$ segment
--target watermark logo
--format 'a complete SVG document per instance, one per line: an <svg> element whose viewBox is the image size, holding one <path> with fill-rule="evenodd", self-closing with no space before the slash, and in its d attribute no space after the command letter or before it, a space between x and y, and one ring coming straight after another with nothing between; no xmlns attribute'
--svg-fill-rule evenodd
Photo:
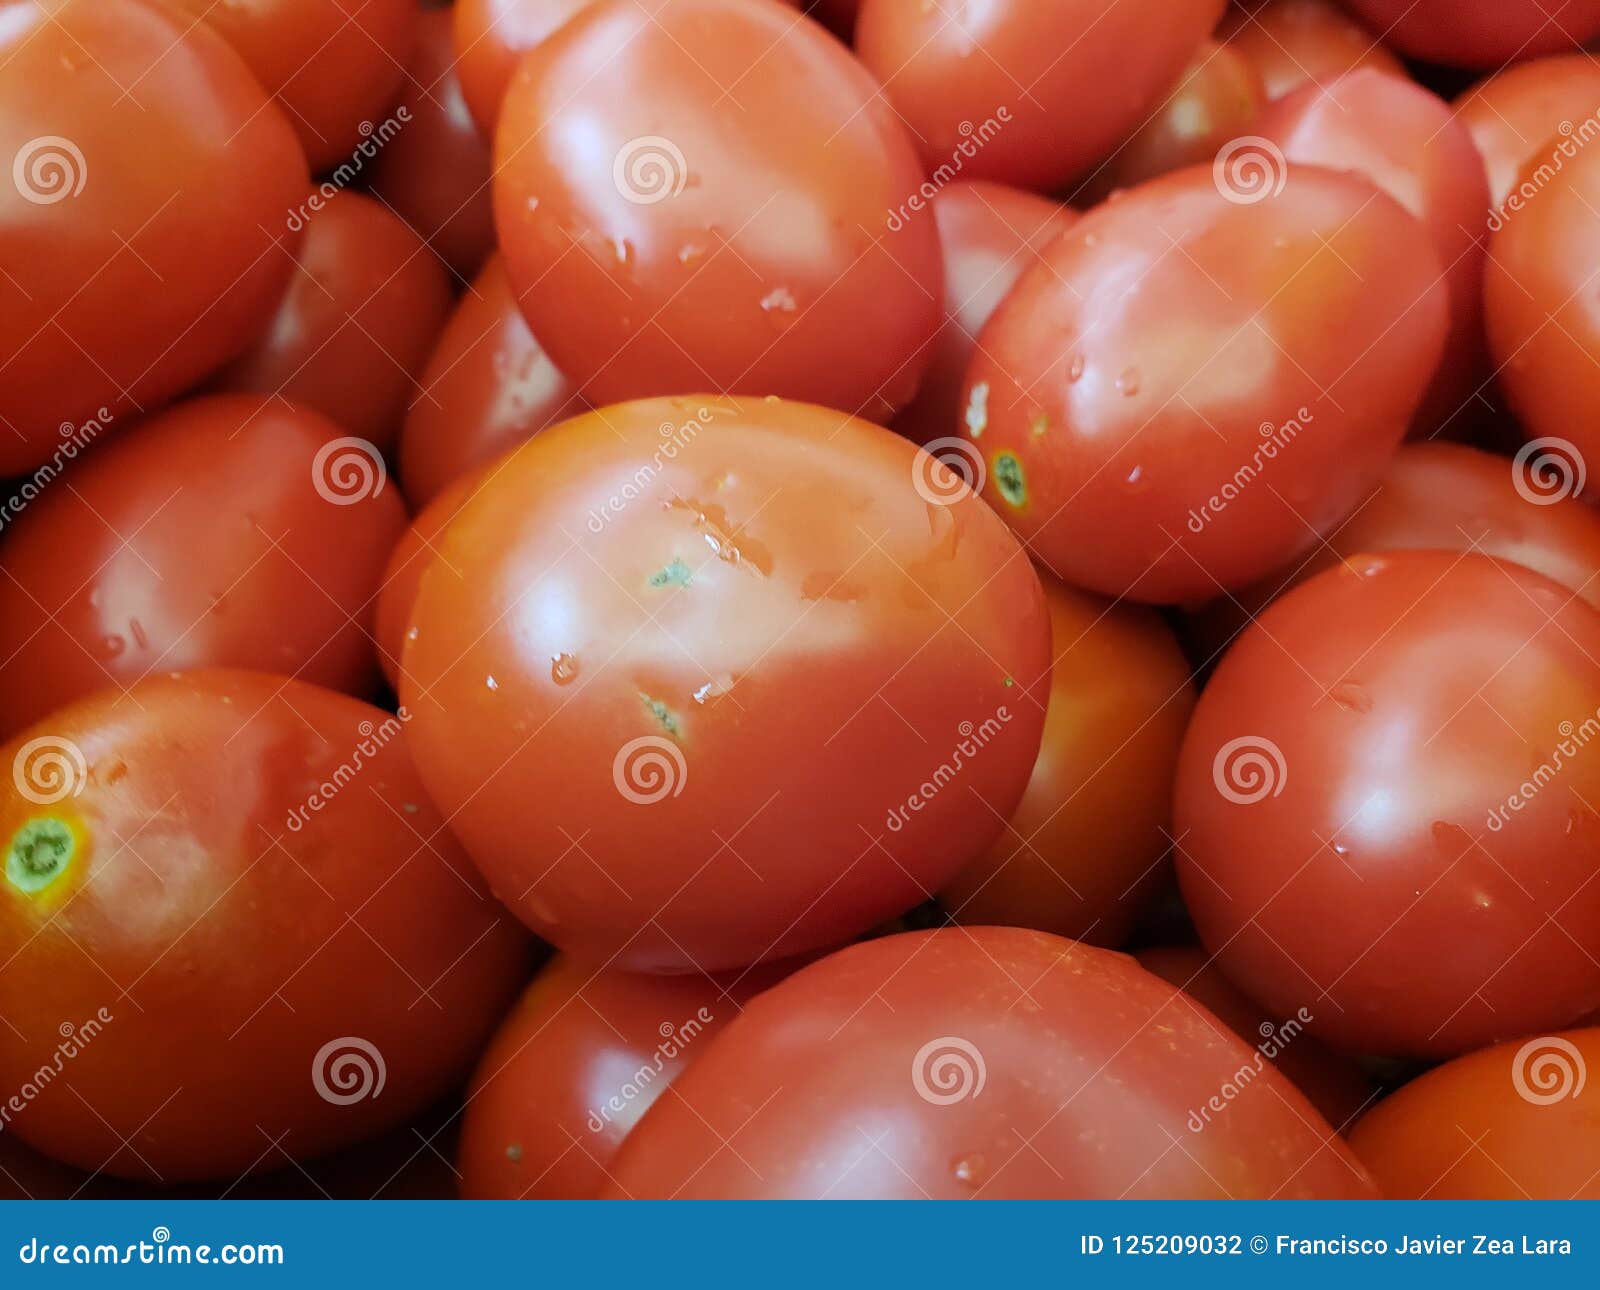
<svg viewBox="0 0 1600 1290"><path fill-rule="evenodd" d="M687 163L683 153L671 140L661 136L650 135L630 139L615 155L612 169L613 181L617 191L628 202L638 205L651 205L681 195L688 182Z"/></svg>
<svg viewBox="0 0 1600 1290"><path fill-rule="evenodd" d="M1256 804L1269 796L1277 797L1285 790L1287 775L1286 761L1280 748L1271 740L1256 736L1243 736L1227 742L1218 751L1213 762L1213 779L1219 793L1230 802L1242 805Z"/></svg>
<svg viewBox="0 0 1600 1290"><path fill-rule="evenodd" d="M331 172L326 177L298 207L289 213L285 223L292 233L302 231L311 216L323 210L329 201L358 180L367 163L413 119L409 107L402 105L397 108L394 114L375 127L370 121L362 121L357 128L362 138L349 157Z"/></svg>
<svg viewBox="0 0 1600 1290"><path fill-rule="evenodd" d="M714 1021L714 1015L708 1007L701 1006L694 1016L676 1025L670 1021L661 1022L657 1031L662 1038L650 1060L640 1065L618 1090L588 1116L587 1127L594 1133L601 1133L618 1116L622 1115L634 1101L648 1092L652 1085L662 1078L669 1063L682 1055L690 1043Z"/></svg>
<svg viewBox="0 0 1600 1290"><path fill-rule="evenodd" d="M360 738L348 757L299 804L291 809L286 819L286 829L297 834L310 822L312 815L321 812L345 786L355 779L369 762L394 738L411 719L409 710L402 704L394 716L389 716L379 723L364 719L357 728Z"/></svg>
<svg viewBox="0 0 1600 1290"><path fill-rule="evenodd" d="M1489 208L1486 227L1492 232L1500 231L1512 215L1521 211L1564 170L1566 162L1576 158L1579 152L1600 135L1600 112L1596 112L1575 125L1571 120L1561 122L1558 128L1559 141L1546 159L1530 171L1525 168L1521 178L1498 207Z"/></svg>
<svg viewBox="0 0 1600 1290"><path fill-rule="evenodd" d="M326 1101L335 1105L349 1105L381 1095L386 1079L386 1067L381 1053L372 1043L360 1037L346 1036L329 1041L319 1049L312 1062L312 1080L317 1093Z"/></svg>
<svg viewBox="0 0 1600 1290"><path fill-rule="evenodd" d="M1275 143L1263 137L1250 135L1229 140L1217 153L1213 165L1213 180L1218 192L1225 200L1237 205L1252 205L1281 194L1287 182L1288 168L1285 156Z"/></svg>
<svg viewBox="0 0 1600 1290"><path fill-rule="evenodd" d="M885 223L891 232L901 232L912 215L927 209L940 192L963 174L966 160L973 159L1014 119L1008 106L1000 106L995 113L976 126L970 121L962 121L958 127L961 138L947 161L941 163L923 183L895 210L888 213Z"/></svg>
<svg viewBox="0 0 1600 1290"><path fill-rule="evenodd" d="M343 437L329 441L317 453L312 462L313 484L320 497L334 505L343 506L353 505L382 493L386 483L386 468L382 454L372 442L358 437Z"/></svg>
<svg viewBox="0 0 1600 1290"><path fill-rule="evenodd" d="M1297 409L1295 416L1279 424L1263 421L1259 427L1260 442L1256 445L1250 456L1221 487L1218 492L1208 498L1197 508L1192 508L1187 519L1187 526L1191 533L1198 535L1254 482L1263 472L1268 464L1292 444L1302 431L1316 419L1309 407L1303 406Z"/></svg>
<svg viewBox="0 0 1600 1290"><path fill-rule="evenodd" d="M61 136L48 135L34 138L25 143L14 156L12 174L16 189L25 200L36 205L50 205L81 194L87 182L87 164L83 153L73 141Z"/></svg>
<svg viewBox="0 0 1600 1290"><path fill-rule="evenodd" d="M41 1095L63 1072L67 1063L81 1053L115 1018L108 1008L100 1007L95 1015L76 1025L70 1021L63 1021L56 1030L61 1039L52 1056L39 1066L17 1091L0 1104L0 1130L4 1129L15 1115L20 1114L28 1104Z"/></svg>
<svg viewBox="0 0 1600 1290"><path fill-rule="evenodd" d="M614 758L612 771L614 783L620 795L633 804L648 805L680 795L686 785L687 769L685 756L675 743L665 737L652 735L639 737L622 746Z"/></svg>
<svg viewBox="0 0 1600 1290"><path fill-rule="evenodd" d="M1000 705L993 714L976 725L970 721L962 721L957 728L958 741L948 758L937 766L927 778L910 793L903 803L889 811L885 825L890 832L899 833L910 821L912 814L922 812L978 755L1013 719L1014 715L1006 705Z"/></svg>
<svg viewBox="0 0 1600 1290"><path fill-rule="evenodd" d="M1586 1066L1582 1054L1574 1044L1558 1035L1532 1039L1520 1047L1512 1061L1512 1082L1519 1096L1533 1105L1551 1105L1570 1098L1575 1099L1581 1094L1586 1082Z"/></svg>
<svg viewBox="0 0 1600 1290"><path fill-rule="evenodd" d="M1314 1019L1308 1009L1301 1007L1294 1016L1281 1024L1276 1024L1269 1020L1259 1023L1258 1032L1262 1037L1249 1061L1237 1069L1206 1102L1200 1109L1191 1111L1186 1124L1192 1133L1199 1133L1262 1075L1268 1063L1276 1059L1305 1029Z"/></svg>
<svg viewBox="0 0 1600 1290"><path fill-rule="evenodd" d="M621 514L635 500L649 492L668 463L675 461L679 454L690 446L714 416L712 409L702 406L683 422L663 421L657 429L662 441L652 453L651 460L640 465L631 477L597 509L591 509L586 518L586 526L592 534L600 535L612 519Z"/></svg>
<svg viewBox="0 0 1600 1290"><path fill-rule="evenodd" d="M36 805L47 806L80 794L86 784L88 771L85 757L77 745L68 739L48 735L28 740L16 753L13 764L13 782L19 794Z"/></svg>
<svg viewBox="0 0 1600 1290"><path fill-rule="evenodd" d="M911 1064L912 1083L918 1095L930 1104L944 1106L975 1098L980 1095L986 1082L986 1066L980 1050L968 1040L955 1036L943 1036L926 1042L916 1053Z"/></svg>
<svg viewBox="0 0 1600 1290"><path fill-rule="evenodd" d="M914 489L930 505L946 506L954 504L973 494L981 493L986 481L986 470L981 452L967 439L956 437L934 439L918 451L913 460L912 472Z"/></svg>
<svg viewBox="0 0 1600 1290"><path fill-rule="evenodd" d="M1564 438L1547 436L1530 440L1520 448L1513 459L1513 481L1515 489L1523 499L1535 505L1552 505L1580 493L1586 484L1586 464L1577 446Z"/></svg>

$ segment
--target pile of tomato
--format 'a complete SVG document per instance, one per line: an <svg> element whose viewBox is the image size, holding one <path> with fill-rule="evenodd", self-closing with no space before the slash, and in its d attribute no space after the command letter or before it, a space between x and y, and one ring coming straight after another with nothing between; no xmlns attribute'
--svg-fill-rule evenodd
<svg viewBox="0 0 1600 1290"><path fill-rule="evenodd" d="M1600 379L1600 0L455 0L0 0L0 311L0 1181L16 1194L459 1194L470 1197L1600 1197L1600 857Z"/></svg>

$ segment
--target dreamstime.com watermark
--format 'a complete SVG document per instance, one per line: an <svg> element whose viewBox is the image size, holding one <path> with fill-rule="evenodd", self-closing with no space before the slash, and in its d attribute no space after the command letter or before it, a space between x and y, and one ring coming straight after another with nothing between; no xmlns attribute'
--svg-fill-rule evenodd
<svg viewBox="0 0 1600 1290"><path fill-rule="evenodd" d="M375 128L370 121L363 121L358 128L362 138L349 157L333 170L326 177L298 207L290 212L285 223L292 232L302 231L311 216L323 210L329 201L358 180L367 163L413 119L410 109L403 105L396 108L395 113Z"/></svg>
<svg viewBox="0 0 1600 1290"><path fill-rule="evenodd" d="M49 459L24 478L13 493L0 504L0 531L23 511L82 452L86 450L114 418L108 407L100 406L94 417L78 425L64 421L59 428L60 441Z"/></svg>
<svg viewBox="0 0 1600 1290"><path fill-rule="evenodd" d="M619 1116L623 1115L631 1104L646 1093L663 1076L668 1064L684 1053L688 1046L716 1019L710 1008L702 1005L693 1016L678 1025L666 1020L657 1029L662 1038L651 1058L640 1065L615 1093L588 1115L587 1126L592 1133L600 1133Z"/></svg>
<svg viewBox="0 0 1600 1290"><path fill-rule="evenodd" d="M1264 1020L1257 1029L1263 1039L1256 1045L1252 1059L1238 1068L1207 1101L1201 1108L1190 1112L1186 1125L1192 1133L1201 1133L1215 1115L1220 1115L1260 1077L1268 1064L1286 1049L1314 1019L1308 1009L1301 1007L1294 1016L1280 1024Z"/></svg>
<svg viewBox="0 0 1600 1290"><path fill-rule="evenodd" d="M689 175L687 161L683 153L673 141L663 136L650 135L633 138L626 142L614 156L612 170L613 183L619 195L634 205L652 205L680 195L688 184Z"/></svg>
<svg viewBox="0 0 1600 1290"><path fill-rule="evenodd" d="M957 1036L940 1036L922 1045L911 1061L911 1082L919 1097L932 1105L947 1106L978 1097L986 1084L987 1070L981 1051L972 1042Z"/></svg>
<svg viewBox="0 0 1600 1290"><path fill-rule="evenodd" d="M1490 207L1487 213L1487 227L1492 232L1500 231L1512 215L1518 213L1563 171L1566 162L1576 158L1579 152L1600 135L1600 109L1576 124L1569 120L1561 122L1558 128L1559 142L1543 161L1530 172L1524 168L1523 175L1498 207Z"/></svg>
<svg viewBox="0 0 1600 1290"><path fill-rule="evenodd" d="M80 794L87 783L88 767L84 754L73 741L57 736L45 735L29 740L20 747L14 756L12 770L14 787L23 798L36 805L48 806Z"/></svg>
<svg viewBox="0 0 1600 1290"><path fill-rule="evenodd" d="M1002 106L976 127L969 121L962 121L957 130L962 137L947 161L941 163L897 209L887 213L886 223L890 232L899 232L904 228L911 215L924 211L944 188L958 179L964 170L966 161L972 159L1000 134L1013 118L1009 106Z"/></svg>
<svg viewBox="0 0 1600 1290"><path fill-rule="evenodd" d="M380 1097L386 1082L386 1065L381 1053L373 1043L359 1036L342 1036L326 1042L314 1056L311 1067L311 1079L316 1092L327 1103L342 1106Z"/></svg>
<svg viewBox="0 0 1600 1290"><path fill-rule="evenodd" d="M403 704L395 714L378 723L367 720L361 722L357 730L361 737L345 761L341 762L330 777L322 781L302 803L292 808L286 818L286 826L290 832L298 833L311 819L313 815L323 810L343 788L359 776L364 768L402 729L412 718Z"/></svg>
<svg viewBox="0 0 1600 1290"><path fill-rule="evenodd" d="M692 444L700 432L713 419L714 413L709 407L698 407L693 416L682 422L665 421L660 424L658 432L662 438L649 461L639 466L632 476L598 508L591 508L586 519L586 526L592 534L600 534L611 520L622 513L632 502L648 492L666 465Z"/></svg>
<svg viewBox="0 0 1600 1290"><path fill-rule="evenodd" d="M1559 1036L1544 1036L1529 1040L1519 1048L1512 1060L1512 1083L1519 1096L1533 1105L1546 1106L1580 1096L1586 1084L1586 1065L1581 1052L1573 1043Z"/></svg>
<svg viewBox="0 0 1600 1290"><path fill-rule="evenodd" d="M1491 808L1486 819L1486 827L1492 832L1500 832L1514 815L1522 810L1576 758L1585 750L1591 741L1600 736L1600 708L1577 724L1569 720L1561 722L1557 729L1559 738L1547 758L1537 765L1529 777L1507 796L1501 804Z"/></svg>
<svg viewBox="0 0 1600 1290"><path fill-rule="evenodd" d="M1527 441L1515 454L1512 465L1514 488L1522 499L1534 505L1545 506L1561 502L1580 493L1586 485L1586 462L1576 445L1567 439L1554 436L1546 436Z"/></svg>
<svg viewBox="0 0 1600 1290"><path fill-rule="evenodd" d="M1227 800L1238 805L1250 805L1283 794L1287 779L1287 763L1281 750L1272 740L1259 736L1247 735L1230 740L1219 749L1213 760L1213 779L1218 792Z"/></svg>
<svg viewBox="0 0 1600 1290"><path fill-rule="evenodd" d="M115 1017L106 1007L100 1007L94 1016L78 1024L63 1021L57 1029L61 1038L52 1057L36 1069L20 1089L10 1095L0 1107L0 1132L8 1126L13 1116L18 1115L62 1073L68 1063L86 1048Z"/></svg>
<svg viewBox="0 0 1600 1290"><path fill-rule="evenodd" d="M82 194L87 183L88 167L83 152L73 140L62 136L46 135L27 140L14 155L12 167L13 184L21 197L34 205L51 205Z"/></svg>
<svg viewBox="0 0 1600 1290"><path fill-rule="evenodd" d="M912 814L920 812L1013 720L1014 715L1006 705L1000 705L995 713L976 725L970 721L962 721L958 728L959 740L946 760L940 763L926 779L898 806L891 808L886 819L886 826L890 832L899 832L910 821Z"/></svg>
<svg viewBox="0 0 1600 1290"><path fill-rule="evenodd" d="M315 490L322 499L336 506L351 506L383 493L387 478L387 469L382 453L373 443L361 437L347 436L330 440L317 451L312 463L312 479Z"/></svg>
<svg viewBox="0 0 1600 1290"><path fill-rule="evenodd" d="M1268 138L1250 135L1231 139L1220 148L1213 161L1213 180L1218 193L1226 200L1235 205L1252 205L1281 194L1287 184L1288 164L1282 150Z"/></svg>
<svg viewBox="0 0 1600 1290"><path fill-rule="evenodd" d="M1267 465L1292 444L1302 431L1314 421L1314 415L1308 407L1301 406L1294 416L1278 425L1266 420L1259 427L1260 441L1255 447L1249 459L1240 465L1231 478L1223 484L1219 491L1191 510L1187 519L1187 526L1192 533L1198 535L1253 483L1257 480Z"/></svg>
<svg viewBox="0 0 1600 1290"><path fill-rule="evenodd" d="M218 1247L172 1242L170 1229L161 1224L153 1229L149 1240L125 1245L106 1243L63 1243L33 1238L19 1248L18 1257L22 1264L64 1266L191 1265L284 1265L285 1252L283 1244L248 1244L226 1243Z"/></svg>

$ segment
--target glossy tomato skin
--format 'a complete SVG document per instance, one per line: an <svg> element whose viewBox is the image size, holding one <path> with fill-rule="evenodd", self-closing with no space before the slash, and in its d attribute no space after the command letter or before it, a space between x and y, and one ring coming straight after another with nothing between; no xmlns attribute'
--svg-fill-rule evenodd
<svg viewBox="0 0 1600 1290"><path fill-rule="evenodd" d="M1373 1172L1386 1196L1396 1199L1600 1200L1600 1135L1596 1131L1596 1102L1600 1097L1590 1073L1600 1064L1600 1029L1586 1028L1509 1042L1463 1056L1423 1074L1384 1100L1359 1122L1351 1136L1351 1146Z"/></svg>
<svg viewBox="0 0 1600 1290"><path fill-rule="evenodd" d="M393 115L405 109L404 125L378 151L369 169L371 190L425 241L454 274L464 280L475 274L494 246L494 234L490 187L490 151L468 111L457 76L450 10L424 10L417 41Z"/></svg>
<svg viewBox="0 0 1600 1290"><path fill-rule="evenodd" d="M1600 1003L1600 969L1585 949L1600 935L1600 892L1591 881L1600 820L1588 805L1600 791L1600 758L1587 748L1600 704L1600 614L1568 590L1518 566L1474 554L1405 551L1353 558L1282 597L1236 641L1203 693L1180 760L1176 797L1179 878L1195 925L1225 972L1270 1011L1284 1016L1306 1006L1321 1036L1347 1049L1389 1055L1444 1057L1513 1034L1572 1023Z"/></svg>
<svg viewBox="0 0 1600 1290"><path fill-rule="evenodd" d="M403 81L407 61L417 38L420 13L416 0L227 0L164 0L211 27L234 47L263 86L282 104L315 171L322 171L343 160L378 123Z"/></svg>
<svg viewBox="0 0 1600 1290"><path fill-rule="evenodd" d="M1403 77L1407 75L1404 65L1382 44L1380 38L1343 12L1332 0L1272 0L1250 12L1235 8L1225 17L1219 30L1228 47L1243 56L1259 74L1268 99L1277 99L1308 84L1324 85L1359 67L1373 68Z"/></svg>
<svg viewBox="0 0 1600 1290"><path fill-rule="evenodd" d="M1576 53L1538 59L1504 68L1466 91L1454 102L1459 120L1468 129L1486 162L1493 206L1504 216L1503 206L1526 165L1536 157L1553 160L1565 139L1586 126L1592 135L1595 115L1600 109L1600 69L1588 54Z"/></svg>
<svg viewBox="0 0 1600 1290"><path fill-rule="evenodd" d="M1042 579L1051 620L1054 657L1042 746L1024 797L996 842L940 892L941 904L957 922L971 925L1000 924L1035 928L1099 945L1121 946L1165 867L1172 787L1179 747L1195 700L1188 664L1167 626L1152 609L1115 605L1069 587L1047 574Z"/></svg>
<svg viewBox="0 0 1600 1290"><path fill-rule="evenodd" d="M1359 177L1308 167L1270 170L1249 177L1196 166L1152 181L1094 210L1050 246L1001 304L981 336L964 395L963 432L987 464L985 494L1044 564L1069 582L1100 592L1159 603L1203 599L1251 581L1310 545L1364 497L1403 436L1441 352L1447 320L1446 295L1428 236L1410 215ZM1245 180L1265 180L1269 191L1252 197Z"/></svg>
<svg viewBox="0 0 1600 1290"><path fill-rule="evenodd" d="M714 971L839 943L922 901L992 840L1020 798L1039 747L1050 630L1037 575L1002 523L949 471L893 433L817 406L706 397L612 406L547 429L505 460L445 531L424 572L403 657L402 694L416 713L411 740L420 772L492 885L524 920L573 956L629 970Z"/></svg>
<svg viewBox="0 0 1600 1290"><path fill-rule="evenodd" d="M496 141L495 213L506 268L534 333L554 361L596 403L701 390L797 398L884 420L915 394L921 349L938 326L942 285L938 236L911 141L869 74L824 30L769 0L609 0L586 10L525 56L506 99Z"/></svg>
<svg viewBox="0 0 1600 1290"><path fill-rule="evenodd" d="M1428 61L1467 67L1497 67L1516 59L1572 50L1600 34L1600 0L1345 0L1346 5L1373 29L1383 33L1383 40L1403 54Z"/></svg>
<svg viewBox="0 0 1600 1290"><path fill-rule="evenodd" d="M304 196L295 213L304 219L305 233L288 287L270 324L255 343L220 373L212 385L215 390L276 394L326 414L349 434L367 440L386 454L393 448L419 373L453 304L448 275L417 234L375 200L355 192L317 190Z"/></svg>
<svg viewBox="0 0 1600 1290"><path fill-rule="evenodd" d="M1278 101L1255 125L1256 132L1279 146L1290 164L1315 165L1362 174L1420 219L1432 239L1449 296L1451 320L1444 356L1417 416L1417 429L1428 432L1454 425L1475 405L1478 388L1488 380L1482 333L1482 302L1489 196L1485 166L1470 134L1443 100L1407 79L1370 69L1353 72L1324 86L1308 86Z"/></svg>
<svg viewBox="0 0 1600 1290"><path fill-rule="evenodd" d="M962 386L980 331L1018 277L1037 260L1043 248L1077 219L1079 213L1054 201L1020 189L984 181L958 181L940 190L932 204L942 248L944 269L944 321L931 342L927 364L916 398L893 421L893 429L922 445L958 434Z"/></svg>
<svg viewBox="0 0 1600 1290"><path fill-rule="evenodd" d="M903 934L854 946L809 966L760 996L708 1045L628 1137L606 1194L654 1198L930 1198L1371 1197L1368 1177L1308 1102L1267 1064L1241 1096L1204 1120L1198 1112L1253 1055L1226 1028L1127 957L1019 928L972 928Z"/></svg>
<svg viewBox="0 0 1600 1290"><path fill-rule="evenodd" d="M465 100L479 129L485 138L492 138L499 116L501 105L520 58L576 14L590 5L594 0L456 0L452 15L458 68Z"/></svg>
<svg viewBox="0 0 1600 1290"><path fill-rule="evenodd" d="M536 977L483 1054L468 1093L460 1153L461 1193L466 1199L593 1199L601 1192L621 1144L644 1113L709 1042L758 993L781 977L782 970L771 968L719 978L699 976L655 976L602 970L559 956Z"/></svg>
<svg viewBox="0 0 1600 1290"><path fill-rule="evenodd" d="M423 570L436 553L439 536L480 484L477 473L452 482L419 512L395 544L386 563L376 600L374 632L380 666L388 683L398 693L400 686L402 655Z"/></svg>
<svg viewBox="0 0 1600 1290"><path fill-rule="evenodd" d="M157 406L239 351L262 325L287 279L288 263L273 247L294 244L285 220L307 180L306 163L292 131L234 53L216 35L156 6L125 0L31 0L8 6L0 43L0 152L14 160L17 181L0 187L0 477L18 474L51 458L63 426L79 426L106 406L118 420ZM137 101L124 90L137 83Z"/></svg>
<svg viewBox="0 0 1600 1290"><path fill-rule="evenodd" d="M399 470L408 500L416 507L425 506L448 485L483 466L551 423L579 414L587 407L573 384L552 363L526 326L498 256L493 256L460 299L441 331L425 366L399 441Z"/></svg>
<svg viewBox="0 0 1600 1290"><path fill-rule="evenodd" d="M405 1121L451 1086L522 983L526 934L484 891L410 769L401 719L347 697L265 673L200 671L142 681L128 699L103 694L58 711L2 749L20 773L0 786L0 835L8 841L6 877L0 884L0 1002L13 1033L0 1055L0 1075L14 1089L53 1056L67 1022L78 1028L79 1052L6 1126L49 1155L83 1168L164 1181L235 1177L283 1159L315 1156Z"/></svg>
<svg viewBox="0 0 1600 1290"><path fill-rule="evenodd" d="M379 489L378 463L354 448L325 449L339 429L316 413L253 395L188 400L117 437L79 462L0 531L0 721L5 735L98 688L122 690L153 673L208 666L256 667L365 696L377 680L371 636L372 606L383 564L405 525L404 507L394 487ZM358 485L343 495L336 489L346 468Z"/></svg>
<svg viewBox="0 0 1600 1290"><path fill-rule="evenodd" d="M856 50L912 129L929 174L952 167L968 178L989 179L1040 190L1059 188L1088 171L1153 112L1225 9L1225 0L1069 0L1047 5L1031 0L1006 0L949 11L914 0L863 0L856 28Z"/></svg>

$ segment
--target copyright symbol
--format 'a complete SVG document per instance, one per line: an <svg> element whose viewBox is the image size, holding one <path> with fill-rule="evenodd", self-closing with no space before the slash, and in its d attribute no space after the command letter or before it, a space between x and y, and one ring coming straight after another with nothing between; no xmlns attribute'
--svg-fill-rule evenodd
<svg viewBox="0 0 1600 1290"><path fill-rule="evenodd" d="M1250 1248L1253 1253L1258 1254L1263 1254L1267 1252L1268 1248L1268 1241L1266 1237L1262 1235L1258 1235L1251 1238L1250 1243Z"/></svg>

